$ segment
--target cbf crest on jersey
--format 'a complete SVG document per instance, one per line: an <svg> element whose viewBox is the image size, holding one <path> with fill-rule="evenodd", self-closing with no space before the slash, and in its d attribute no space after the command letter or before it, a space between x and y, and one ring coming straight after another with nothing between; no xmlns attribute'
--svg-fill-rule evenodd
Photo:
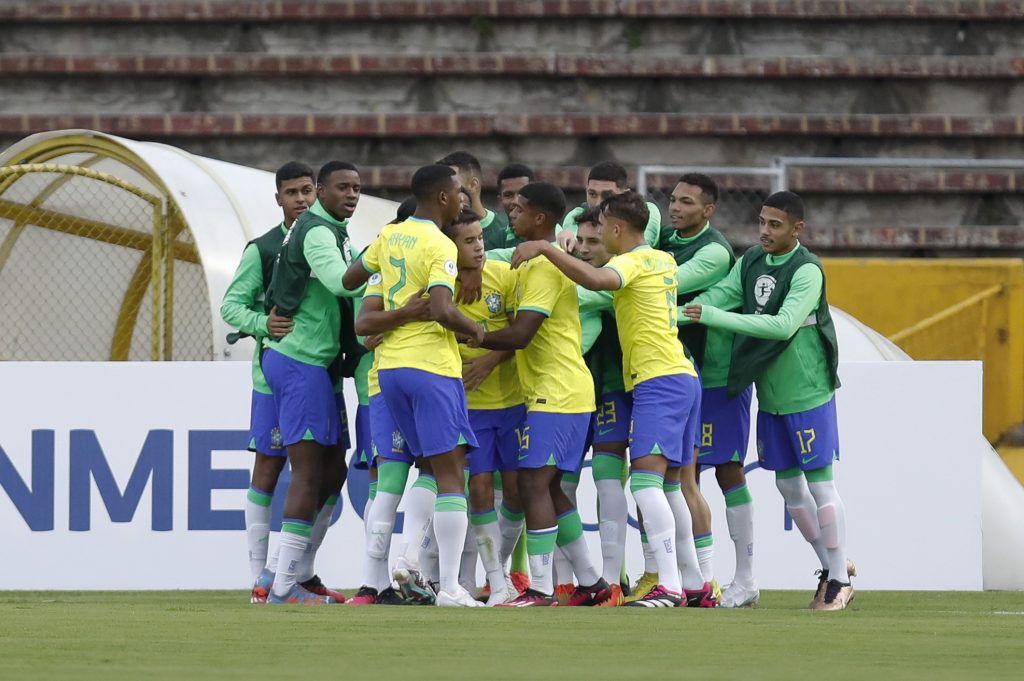
<svg viewBox="0 0 1024 681"><path fill-rule="evenodd" d="M502 296L497 292L491 292L485 299L488 310L491 314L496 314L500 312L502 308Z"/></svg>
<svg viewBox="0 0 1024 681"><path fill-rule="evenodd" d="M777 282L773 276L767 274L763 274L756 279L754 283L754 296L758 309L758 313L765 306L774 291Z"/></svg>

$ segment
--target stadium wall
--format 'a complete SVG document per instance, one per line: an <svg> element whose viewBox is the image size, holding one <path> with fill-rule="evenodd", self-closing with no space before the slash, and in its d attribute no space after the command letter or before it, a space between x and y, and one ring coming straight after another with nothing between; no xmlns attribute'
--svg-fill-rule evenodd
<svg viewBox="0 0 1024 681"><path fill-rule="evenodd" d="M6 561L0 562L0 577L7 589L244 589L248 578L242 508L252 459L246 450L250 380L247 362L103 363L0 362L0 384L19 386L18 398L0 412L0 519L5 532ZM991 450L981 437L981 364L976 362L847 362L840 367L844 386L837 394L843 455L836 472L847 505L850 554L859 567L858 587L869 589L975 590L1005 583L1014 575L1014 523L1003 523L1001 535L984 527L985 554L1006 573L983 579L982 467ZM757 575L762 588L807 588L815 567L814 555L788 521L771 476L759 471L753 453L747 458L755 504ZM358 513L365 499L365 478L353 473L318 561L317 572L332 586L358 586L364 534ZM717 534L716 573L725 580L733 573L733 559L721 497L711 484L707 487ZM586 523L595 522L595 494L586 472L578 494ZM631 529L626 560L632 574L642 567L638 532ZM941 557L941 569L912 571L921 556ZM595 558L601 548L595 530L587 535ZM1004 490L1019 508L1020 489ZM1005 519L1013 516L1004 508L994 511Z"/></svg>
<svg viewBox="0 0 1024 681"><path fill-rule="evenodd" d="M827 274L829 301L896 343L913 358L919 360L982 360L985 366L983 433L993 444L1010 428L1024 421L1024 259L847 259L833 258L822 261Z"/></svg>

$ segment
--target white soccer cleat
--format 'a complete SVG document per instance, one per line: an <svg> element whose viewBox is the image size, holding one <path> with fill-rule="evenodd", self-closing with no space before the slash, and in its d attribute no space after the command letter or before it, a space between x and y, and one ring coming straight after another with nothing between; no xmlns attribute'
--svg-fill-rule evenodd
<svg viewBox="0 0 1024 681"><path fill-rule="evenodd" d="M491 607L509 602L520 595L508 579L506 585L502 588L498 590L492 590L485 605Z"/></svg>
<svg viewBox="0 0 1024 681"><path fill-rule="evenodd" d="M734 582L723 591L722 597L719 603L719 607L728 608L733 608L752 607L759 602L759 590L756 584L750 585L745 585Z"/></svg>
<svg viewBox="0 0 1024 681"><path fill-rule="evenodd" d="M453 594L443 590L438 592L436 604L440 607L464 607L468 608L479 607L485 607L484 603L479 602L472 597L468 591L460 586L457 591Z"/></svg>

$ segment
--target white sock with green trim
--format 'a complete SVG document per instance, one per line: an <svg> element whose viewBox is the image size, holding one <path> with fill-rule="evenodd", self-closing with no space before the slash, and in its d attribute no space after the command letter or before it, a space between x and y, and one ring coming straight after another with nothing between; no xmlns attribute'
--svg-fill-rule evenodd
<svg viewBox="0 0 1024 681"><path fill-rule="evenodd" d="M310 550L310 536L312 532L312 523L296 519L283 519L280 537L280 552L279 561L271 593L278 597L284 597L296 584L296 572L305 553Z"/></svg>
<svg viewBox="0 0 1024 681"><path fill-rule="evenodd" d="M675 543L677 562L681 575L682 586L686 590L698 590L703 588L705 581L700 566L695 547L692 526L692 517L684 496L680 489L664 492L675 519Z"/></svg>
<svg viewBox="0 0 1024 681"><path fill-rule="evenodd" d="M468 524L467 505L465 495L458 493L443 493L436 496L433 527L437 542L439 555L440 588L450 594L457 594L459 587L459 571L463 549L465 545Z"/></svg>
<svg viewBox="0 0 1024 681"><path fill-rule="evenodd" d="M246 530L248 555L252 583L256 579L267 564L268 557L272 495L250 486L247 495L244 513Z"/></svg>
<svg viewBox="0 0 1024 681"><path fill-rule="evenodd" d="M521 511L517 512L510 511L503 503L499 508L498 519L498 524L501 536L500 559L503 566L507 564L522 534L525 514Z"/></svg>
<svg viewBox="0 0 1024 681"><path fill-rule="evenodd" d="M662 487L663 479L660 475L651 472L633 471L630 481L631 490L638 508L643 512L649 547L657 564L656 570L660 584L668 590L678 594L682 592L677 566L676 551L675 520Z"/></svg>
<svg viewBox="0 0 1024 681"><path fill-rule="evenodd" d="M332 516L339 498L337 494L327 499L318 513L313 525L310 541L311 549L304 557L297 570L297 582L302 583L312 578L315 572L315 557L325 537Z"/></svg>
<svg viewBox="0 0 1024 681"><path fill-rule="evenodd" d="M501 535L495 510L492 508L480 513L471 513L469 517L481 561L485 569L488 583L492 592L503 590L505 586L503 565L500 560L499 552L501 541Z"/></svg>
<svg viewBox="0 0 1024 681"><path fill-rule="evenodd" d="M404 521L398 555L404 558L407 564L414 569L418 569L419 563L419 551L427 528L433 515L437 491L437 485L433 476L421 473L410 489L404 496Z"/></svg>

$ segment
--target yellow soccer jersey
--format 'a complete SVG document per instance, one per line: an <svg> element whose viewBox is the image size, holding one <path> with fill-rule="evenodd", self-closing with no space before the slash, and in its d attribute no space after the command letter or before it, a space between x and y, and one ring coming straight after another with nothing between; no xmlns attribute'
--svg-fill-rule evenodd
<svg viewBox="0 0 1024 681"><path fill-rule="evenodd" d="M697 375L692 363L687 359L677 335L677 305L676 278L677 266L673 257L665 252L642 245L629 252L613 257L605 266L618 274L621 282L620 289L613 291L613 303L623 357L623 378L626 390L631 391L635 384L657 377L681 374Z"/></svg>
<svg viewBox="0 0 1024 681"><path fill-rule="evenodd" d="M593 379L583 360L581 352L581 330L576 285L543 256L527 262L519 268L516 308L517 312L530 311L538 312L547 317L530 343L516 354L518 374L528 410L559 413L577 413L590 412L595 409Z"/></svg>
<svg viewBox="0 0 1024 681"><path fill-rule="evenodd" d="M470 319L482 325L487 333L508 327L508 314L514 310L517 279L509 264L495 260L486 260L482 271L482 291L480 301L467 305L459 305L459 310ZM514 358L500 363L477 390L467 391L468 409L501 409L523 404L524 400L520 387ZM482 348L472 348L460 343L459 350L462 360L469 360L491 352Z"/></svg>
<svg viewBox="0 0 1024 681"><path fill-rule="evenodd" d="M379 235L362 256L363 265L370 272L380 275L379 285L384 301L384 310L392 310L401 307L421 288L429 289L440 284L454 291L457 253L456 245L442 233L433 222L410 217L402 223L386 225ZM461 378L461 362L454 334L436 322L417 321L404 324L383 334L385 341L380 347L379 369L413 368L448 377ZM371 284L376 285L375 277L371 277Z"/></svg>

